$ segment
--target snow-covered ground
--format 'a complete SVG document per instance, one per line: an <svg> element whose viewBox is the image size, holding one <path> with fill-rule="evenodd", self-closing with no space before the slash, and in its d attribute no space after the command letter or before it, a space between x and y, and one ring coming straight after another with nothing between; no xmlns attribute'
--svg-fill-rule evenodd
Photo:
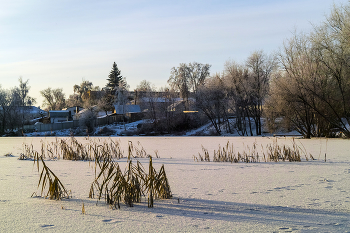
<svg viewBox="0 0 350 233"><path fill-rule="evenodd" d="M67 200L57 201L31 197L33 192L40 193L37 189L39 175L32 161L17 160L23 143L32 144L40 150L40 140L53 141L55 137L18 137L16 138L0 138L0 232L175 232L346 232L350 232L350 141L341 139L310 139L296 140L299 145L314 156L318 160L297 162L277 162L243 163L195 162L192 156L202 152L202 144L212 154L213 150L217 150L219 144L224 145L229 141L234 144L235 150L241 151L255 142L258 146L272 143L273 138L265 137L123 137L117 138L126 152L128 141L132 141L136 146L138 141L153 156L156 149L160 158L154 158L153 162L158 170L164 164L174 197L168 200L156 200L153 208L148 208L146 200L132 208L121 204L121 210L112 210L102 202L96 205L96 201L88 198L89 189L94 177L93 163L81 161L47 161L47 164L68 189L72 191L73 198ZM289 138L279 138L277 143L291 145L293 141ZM126 159L120 159L119 163L122 169L126 166ZM148 164L148 159L140 159L143 164ZM12 153L15 157L4 157L8 153ZM86 213L82 214L83 202ZM326 152L328 161L323 161ZM84 136L77 140L85 141Z"/></svg>

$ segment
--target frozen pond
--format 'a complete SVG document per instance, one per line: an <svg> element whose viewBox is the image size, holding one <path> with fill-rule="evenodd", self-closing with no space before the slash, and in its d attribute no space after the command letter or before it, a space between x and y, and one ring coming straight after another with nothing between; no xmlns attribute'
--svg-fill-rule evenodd
<svg viewBox="0 0 350 233"><path fill-rule="evenodd" d="M32 193L37 192L38 173L33 167L33 161L20 161L15 157L4 157L3 155L10 152L17 156L21 153L23 143L32 144L39 150L41 140L48 142L57 140L53 137L42 138L29 137L25 138L0 138L0 232L37 231L45 231L49 230L60 231L95 232L124 231L200 232L204 231L263 232L318 232L322 231L335 232L346 232L350 227L350 140L336 139L296 139L296 144L313 155L316 160L307 161L302 156L302 162L281 162L239 163L195 162L192 156L202 152L202 146L206 148L212 156L213 150L217 150L219 145L224 146L228 141L234 145L235 150L240 151L246 150L247 146L251 148L254 143L259 147L273 142L274 138L261 137L118 137L126 155L129 140L135 145L140 143L149 154L154 155L156 150L160 158L154 158L155 167L164 164L174 197L169 200L156 200L154 209L149 209L144 201L132 208L124 206L119 210L112 210L102 203L96 206L96 200L87 199L90 186L93 179L93 168L90 162L60 160L46 162L50 167L73 194L73 199L58 201L45 200L41 198L31 198ZM280 145L293 143L291 138L280 138L276 141ZM85 205L86 215L81 214L82 201ZM123 170L126 159L121 159L119 163ZM148 164L148 159L140 159L143 163ZM104 140L109 138L91 138L95 140ZM82 137L77 139L84 142L86 138ZM323 161L326 152L327 162Z"/></svg>
<svg viewBox="0 0 350 233"><path fill-rule="evenodd" d="M192 156L202 151L202 145L211 152L218 149L218 145L225 146L229 140L239 152L248 146L251 148L254 143L260 148L265 145L273 143L276 138L279 145L293 145L293 138L289 137L281 137L277 138L271 137L113 137L110 139L120 141L120 143L124 150L127 150L129 140L135 145L140 144L152 156L157 149L161 158L169 158L169 157L185 159L192 159ZM323 158L326 152L330 160L342 159L342 155L350 150L350 141L341 139L295 139L298 146L303 149L312 154L316 159ZM23 144L32 144L39 150L42 141L47 142L53 142L57 139L69 139L69 137L4 137L0 139L0 154L11 152L15 154L22 152ZM100 141L105 141L109 140L109 137L74 137L81 142L88 142L89 140Z"/></svg>

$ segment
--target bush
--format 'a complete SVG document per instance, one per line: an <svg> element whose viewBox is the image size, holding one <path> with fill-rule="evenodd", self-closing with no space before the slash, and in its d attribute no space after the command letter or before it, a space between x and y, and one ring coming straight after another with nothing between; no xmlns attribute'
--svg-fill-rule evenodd
<svg viewBox="0 0 350 233"><path fill-rule="evenodd" d="M113 130L107 127L101 127L96 133L96 135L103 136L107 136L114 135L116 132Z"/></svg>
<svg viewBox="0 0 350 233"><path fill-rule="evenodd" d="M165 118L155 121L151 123L143 123L138 126L139 134L153 135L172 133L181 135L186 131L197 128L203 125L205 121L204 117L198 113L182 113L182 112L175 115L170 119Z"/></svg>
<svg viewBox="0 0 350 233"><path fill-rule="evenodd" d="M95 125L94 124L97 117L96 113L91 109L87 109L87 110L80 114L79 119L79 123L80 127L85 128L87 131L87 133L92 133L94 130Z"/></svg>

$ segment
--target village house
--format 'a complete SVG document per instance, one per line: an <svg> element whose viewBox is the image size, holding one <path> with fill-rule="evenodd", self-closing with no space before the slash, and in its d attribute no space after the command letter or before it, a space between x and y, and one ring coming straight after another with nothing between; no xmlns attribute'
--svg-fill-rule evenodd
<svg viewBox="0 0 350 233"><path fill-rule="evenodd" d="M18 106L14 107L11 107L16 109L14 111L18 112L18 114L24 114L26 119L33 119L45 116L47 115L47 112L44 110L40 109L40 107L32 106ZM0 112L4 111L3 110L2 106L1 108L0 106Z"/></svg>
<svg viewBox="0 0 350 233"><path fill-rule="evenodd" d="M51 124L52 123L57 123L62 122L69 121L69 120L71 117L70 112L66 110L67 111L61 110L58 110L54 111L49 111L49 116Z"/></svg>
<svg viewBox="0 0 350 233"><path fill-rule="evenodd" d="M73 120L74 116L85 108L78 106L72 106L74 107L65 108L61 110L68 111L70 112L70 119L68 120Z"/></svg>

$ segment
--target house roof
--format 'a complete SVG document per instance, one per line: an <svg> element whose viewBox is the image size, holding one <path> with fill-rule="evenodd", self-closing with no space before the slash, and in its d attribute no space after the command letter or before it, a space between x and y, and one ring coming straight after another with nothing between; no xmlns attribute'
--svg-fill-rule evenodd
<svg viewBox="0 0 350 233"><path fill-rule="evenodd" d="M147 102L161 103L165 103L169 102L169 99L162 97L143 97L138 101ZM170 101L178 101L182 100L182 98L174 98Z"/></svg>
<svg viewBox="0 0 350 233"><path fill-rule="evenodd" d="M76 110L77 107L79 111L85 108L81 107L82 106L73 106L71 107L70 107L62 109L63 110Z"/></svg>
<svg viewBox="0 0 350 233"><path fill-rule="evenodd" d="M65 117L69 117L70 112L68 111L49 111L49 116L52 118Z"/></svg>
<svg viewBox="0 0 350 233"><path fill-rule="evenodd" d="M98 106L96 105L92 106L91 106L90 110L94 111L95 112L99 111ZM81 114L89 110L89 108L84 108L77 113L80 114Z"/></svg>
<svg viewBox="0 0 350 233"><path fill-rule="evenodd" d="M16 106L15 108L19 111L20 111L33 114L41 113L42 114L46 113L46 111L39 108L35 106ZM2 109L4 108L0 107L0 111L4 110Z"/></svg>

